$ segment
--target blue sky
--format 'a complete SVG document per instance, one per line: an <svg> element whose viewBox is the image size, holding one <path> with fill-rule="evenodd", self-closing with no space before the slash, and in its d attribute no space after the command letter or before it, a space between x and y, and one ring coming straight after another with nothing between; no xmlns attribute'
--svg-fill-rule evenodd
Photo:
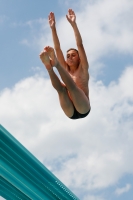
<svg viewBox="0 0 133 200"><path fill-rule="evenodd" d="M133 83L133 26L132 22L133 16L133 0L94 0L62 0L50 1L42 0L37 1L27 0L0 0L0 44L1 48L0 65L0 123L10 132L47 167L82 200L130 200L133 195L133 136L132 132L133 128L133 95L132 91ZM66 117L60 107L56 92L52 87L47 73L39 58L39 54L45 45L53 45L50 29L48 23L48 15L51 10L55 13L57 30L64 55L67 49L71 47L76 47L73 32L65 17L67 13L68 8L72 8L76 13L78 26L80 30L90 65L90 84L89 82L91 105L92 109L90 115L85 119L73 121Z"/></svg>

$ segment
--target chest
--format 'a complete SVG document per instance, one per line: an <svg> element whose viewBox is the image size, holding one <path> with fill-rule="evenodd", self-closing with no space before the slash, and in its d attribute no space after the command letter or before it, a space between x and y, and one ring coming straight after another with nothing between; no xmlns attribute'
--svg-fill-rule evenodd
<svg viewBox="0 0 133 200"><path fill-rule="evenodd" d="M74 82L78 83L76 82L83 82L88 80L88 73L86 73L80 68L78 69L73 73L69 72L69 73L71 77L74 81Z"/></svg>

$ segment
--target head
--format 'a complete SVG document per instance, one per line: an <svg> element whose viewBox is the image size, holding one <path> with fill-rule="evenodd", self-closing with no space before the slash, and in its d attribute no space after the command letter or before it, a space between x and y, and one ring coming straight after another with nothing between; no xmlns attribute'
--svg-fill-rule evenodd
<svg viewBox="0 0 133 200"><path fill-rule="evenodd" d="M67 52L66 61L69 67L76 67L77 68L79 66L80 60L79 54L77 49L71 48L67 50Z"/></svg>

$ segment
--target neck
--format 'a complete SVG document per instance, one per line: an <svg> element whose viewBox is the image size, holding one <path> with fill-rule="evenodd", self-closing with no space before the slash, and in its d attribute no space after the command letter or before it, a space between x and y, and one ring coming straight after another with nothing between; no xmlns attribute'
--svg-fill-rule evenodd
<svg viewBox="0 0 133 200"><path fill-rule="evenodd" d="M70 67L69 69L70 73L73 73L71 74L76 73L74 72L78 69L75 67Z"/></svg>
<svg viewBox="0 0 133 200"><path fill-rule="evenodd" d="M69 72L74 73L78 68L79 67L73 66L69 66L68 64L68 68Z"/></svg>

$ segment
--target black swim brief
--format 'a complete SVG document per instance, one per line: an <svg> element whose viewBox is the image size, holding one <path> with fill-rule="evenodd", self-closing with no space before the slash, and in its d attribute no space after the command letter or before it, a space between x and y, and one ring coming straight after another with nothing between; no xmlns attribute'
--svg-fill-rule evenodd
<svg viewBox="0 0 133 200"><path fill-rule="evenodd" d="M74 106L74 113L72 117L69 118L73 119L77 119L86 117L89 113L91 109L86 113L84 114L79 113Z"/></svg>

